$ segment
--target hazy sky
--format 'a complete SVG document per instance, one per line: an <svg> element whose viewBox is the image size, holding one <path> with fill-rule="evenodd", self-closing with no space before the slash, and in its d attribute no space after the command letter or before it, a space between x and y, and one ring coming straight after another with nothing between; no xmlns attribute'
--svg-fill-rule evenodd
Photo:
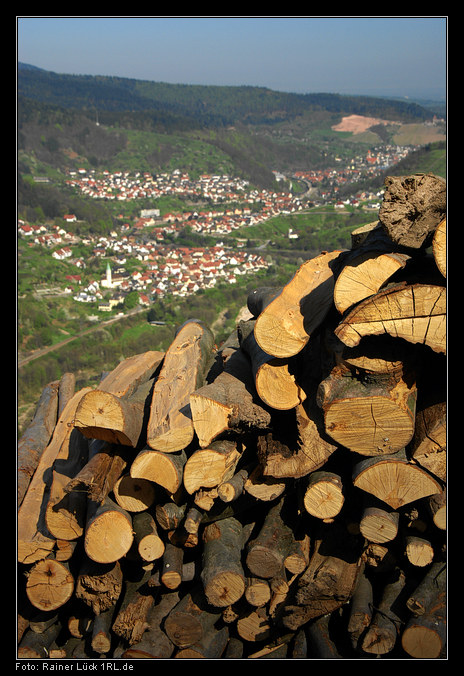
<svg viewBox="0 0 464 676"><path fill-rule="evenodd" d="M304 93L316 92L442 98L446 96L447 17L26 17L17 16L17 57L20 61L59 73L121 76L138 79L186 84L263 86L280 91Z"/></svg>

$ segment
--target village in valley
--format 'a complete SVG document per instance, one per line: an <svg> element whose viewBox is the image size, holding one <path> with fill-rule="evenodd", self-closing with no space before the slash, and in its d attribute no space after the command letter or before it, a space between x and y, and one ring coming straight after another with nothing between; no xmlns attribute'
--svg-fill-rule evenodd
<svg viewBox="0 0 464 676"><path fill-rule="evenodd" d="M338 171L300 172L292 178L302 181L307 190L305 197L286 192L252 190L246 181L228 176L203 175L194 181L186 172L176 171L161 174L118 172L114 173L80 169L68 172L66 183L74 191L86 198L120 202L131 200L156 200L164 196L180 197L202 205L201 209L161 215L159 209L145 209L129 222L121 215L115 219L115 226L108 235L77 236L72 228L77 219L74 214L63 214L64 225L33 225L19 220L18 235L32 246L43 246L54 259L68 261L76 269L66 276L66 286L58 291L69 295L77 302L91 304L93 310L108 312L122 305L129 292L137 292L139 306L145 307L168 295L187 296L201 289L210 288L221 282L234 285L238 277L268 267L265 255L244 249L245 240L234 238L232 247L227 237L236 229L258 224L278 215L295 213L307 207L309 190L315 186L325 186L318 190L320 204L330 204L336 208L343 208L347 205L357 206L360 199L370 200L372 209L378 207L379 194L356 195L345 201L336 198L338 187L348 181L355 181L363 169L380 171L386 160L394 164L409 151L396 146L386 158L384 151L376 157L370 151L362 167L359 163ZM192 233L215 237L216 245L207 247L176 246L176 237L187 225ZM88 275L83 275L90 257L106 259L106 271L98 278L88 280ZM298 234L289 229L288 238L298 238ZM274 172L277 180L288 180L282 174ZM137 261L138 265L126 268L127 261ZM78 243L80 253L77 257L73 249ZM82 244L88 255L82 255Z"/></svg>

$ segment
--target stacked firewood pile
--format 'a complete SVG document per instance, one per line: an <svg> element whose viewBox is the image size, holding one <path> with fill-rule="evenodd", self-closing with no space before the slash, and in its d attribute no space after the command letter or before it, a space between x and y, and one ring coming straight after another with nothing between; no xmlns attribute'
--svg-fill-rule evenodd
<svg viewBox="0 0 464 676"><path fill-rule="evenodd" d="M76 390L75 376L68 374L45 388L32 421L18 444L19 658L104 658L109 659L240 658L442 658L446 657L446 182L428 173L387 179L379 219L353 232L351 250L325 252L305 262L282 289L258 289L247 297L248 313L227 341L217 348L211 330L195 318L180 326L166 352L153 351L126 358L95 387Z"/></svg>

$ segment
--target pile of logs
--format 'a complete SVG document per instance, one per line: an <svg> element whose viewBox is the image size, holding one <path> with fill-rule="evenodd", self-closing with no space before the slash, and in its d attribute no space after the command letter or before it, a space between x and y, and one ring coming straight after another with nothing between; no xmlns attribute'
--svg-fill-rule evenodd
<svg viewBox="0 0 464 676"><path fill-rule="evenodd" d="M240 659L446 658L446 182L430 174L388 178L378 220L354 231L350 250L324 252L302 264L284 288L257 289L247 297L248 318L238 321L234 334L218 348L210 328L193 318L179 328L166 352L150 351L124 359L94 387L77 388L71 373L45 387L34 416L18 447L18 658L157 659L181 658Z"/></svg>

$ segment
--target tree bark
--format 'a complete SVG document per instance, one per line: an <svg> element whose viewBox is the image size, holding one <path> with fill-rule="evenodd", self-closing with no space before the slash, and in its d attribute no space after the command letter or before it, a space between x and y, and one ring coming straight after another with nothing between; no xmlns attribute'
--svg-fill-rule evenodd
<svg viewBox="0 0 464 676"><path fill-rule="evenodd" d="M187 648L201 641L203 637L211 631L213 626L221 616L221 612L218 608L210 606L207 601L203 590L203 586L201 583L183 596L165 619L164 629L171 641L179 648Z"/></svg>
<svg viewBox="0 0 464 676"><path fill-rule="evenodd" d="M414 249L419 249L427 246L431 243L435 229L446 216L446 182L444 178L428 174L417 174L410 176L388 176L385 180L385 188L381 206L379 212L379 220L383 228L393 242Z"/></svg>
<svg viewBox="0 0 464 676"><path fill-rule="evenodd" d="M199 321L189 320L178 331L165 356L162 368L154 385L147 431L147 443L152 449L167 452L175 452L186 448L193 441L194 431L190 406L190 395L204 384L206 374L212 363L214 356L213 348L214 338L209 328Z"/></svg>
<svg viewBox="0 0 464 676"><path fill-rule="evenodd" d="M370 654L381 655L391 652L395 646L398 637L400 633L402 620L395 612L395 605L401 592L405 585L405 576L401 571L396 570L391 579L385 586L383 590L382 597L368 629L362 643L362 650Z"/></svg>
<svg viewBox="0 0 464 676"><path fill-rule="evenodd" d="M179 601L178 593L171 592L163 594L150 610L147 616L147 628L142 636L140 641L126 649L121 656L122 659L167 659L173 656L175 648L173 644L161 627L161 623L166 616Z"/></svg>
<svg viewBox="0 0 464 676"><path fill-rule="evenodd" d="M90 559L85 557L77 576L75 594L77 598L82 600L97 615L114 606L120 597L123 586L123 572L119 561L107 564L103 564L97 563Z"/></svg>
<svg viewBox="0 0 464 676"><path fill-rule="evenodd" d="M286 557L293 541L293 533L284 521L281 514L283 507L283 500L279 500L267 513L263 524L257 536L247 545L246 564L251 574L260 577L267 579L274 577L282 568Z"/></svg>
<svg viewBox="0 0 464 676"><path fill-rule="evenodd" d="M70 434L68 443L61 447L52 468L52 480L46 509L45 518L48 530L56 539L67 540L74 540L81 536L84 530L86 518L87 498L84 493L73 492L69 493L65 489L69 482L85 464L88 458L88 443L77 428L74 428Z"/></svg>
<svg viewBox="0 0 464 676"><path fill-rule="evenodd" d="M96 503L101 503L107 497L123 474L128 464L127 448L120 445L109 444L100 440L90 441L89 454L89 460L84 466L67 484L65 489L69 494L73 491L80 492L86 492L88 499Z"/></svg>

